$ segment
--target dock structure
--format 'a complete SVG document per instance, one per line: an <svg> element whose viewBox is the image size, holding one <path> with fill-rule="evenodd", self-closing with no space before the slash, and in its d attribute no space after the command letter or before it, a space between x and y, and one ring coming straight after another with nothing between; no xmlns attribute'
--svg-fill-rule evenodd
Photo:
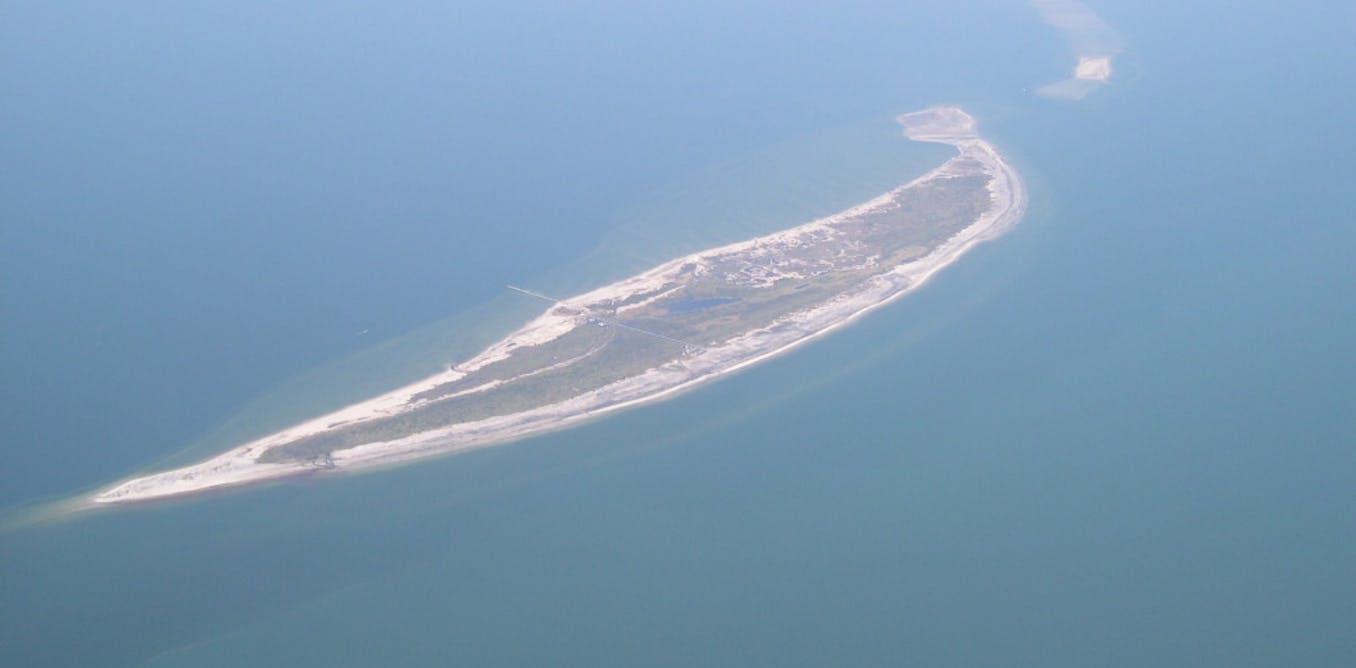
<svg viewBox="0 0 1356 668"><path fill-rule="evenodd" d="M506 285L507 288L516 292L529 296L547 301L553 304L560 304L563 300L558 300L538 292L512 285Z"/></svg>

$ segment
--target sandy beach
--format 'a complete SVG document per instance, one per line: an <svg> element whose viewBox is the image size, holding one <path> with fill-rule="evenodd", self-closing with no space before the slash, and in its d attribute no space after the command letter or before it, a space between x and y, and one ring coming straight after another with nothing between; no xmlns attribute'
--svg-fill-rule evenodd
<svg viewBox="0 0 1356 668"><path fill-rule="evenodd" d="M87 497L88 504L105 505L165 498L304 474L348 472L491 446L574 425L639 404L665 399L741 370L826 335L914 291L977 244L999 236L1022 218L1028 199L1019 176L990 144L977 135L975 120L957 107L938 107L898 117L909 139L955 146L957 155L932 171L885 194L841 212L776 233L677 258L638 275L562 301L562 306L584 308L591 304L614 303L664 287L688 264L729 253L756 253L761 246L794 243L828 231L837 222L891 203L898 191L949 174L962 162L981 165L990 178L990 207L972 223L923 256L883 272L854 289L824 303L788 315L768 325L636 375L560 402L521 412L462 423L397 439L337 450L325 469L303 462L258 462L258 456L273 447L346 424L392 415L419 404L417 394L458 379L507 356L514 349L550 341L578 326L576 319L562 315L554 307L465 362L417 382L239 446L197 464L120 481Z"/></svg>
<svg viewBox="0 0 1356 668"><path fill-rule="evenodd" d="M1100 57L1081 57L1075 68L1074 75L1076 79L1105 83L1110 80L1112 73L1111 57L1107 56Z"/></svg>

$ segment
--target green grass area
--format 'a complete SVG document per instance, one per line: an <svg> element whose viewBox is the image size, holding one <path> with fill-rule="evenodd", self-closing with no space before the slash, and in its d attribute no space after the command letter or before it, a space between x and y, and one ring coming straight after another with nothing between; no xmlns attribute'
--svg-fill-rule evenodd
<svg viewBox="0 0 1356 668"><path fill-rule="evenodd" d="M514 351L506 359L495 362L458 380L441 384L415 395L412 399L419 400L434 399L497 380L507 380L600 350L614 335L616 328L584 326L575 328L546 345L524 347Z"/></svg>
<svg viewBox="0 0 1356 668"><path fill-rule="evenodd" d="M464 422L511 414L562 401L622 379L636 375L663 361L673 359L682 353L682 345L634 332L609 326L612 335L602 349L572 365L542 373L481 392L437 401L394 416L370 421L317 434L268 450L259 461L311 460L334 451L372 442L388 440Z"/></svg>

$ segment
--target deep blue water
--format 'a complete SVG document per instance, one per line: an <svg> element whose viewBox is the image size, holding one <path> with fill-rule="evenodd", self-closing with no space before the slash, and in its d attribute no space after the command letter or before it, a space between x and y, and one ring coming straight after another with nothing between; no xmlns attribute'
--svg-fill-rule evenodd
<svg viewBox="0 0 1356 668"><path fill-rule="evenodd" d="M198 454L427 371L503 331L533 309L501 293L509 281L570 293L683 252L801 221L868 197L946 154L892 139L889 115L939 101L964 103L1031 182L1033 210L1016 232L971 254L919 293L820 343L679 399L509 447L368 475L271 487L0 532L0 665L377 665L1350 665L1356 661L1356 526L1356 391L1353 165L1356 9L1319 3L1299 9L1095 3L1128 44L1117 84L1078 104L1050 102L1022 91L1061 77L1072 62L1059 37L1019 2L909 7L865 2L821 8L776 4L647 9L624 3L566 12L552 6L186 9L169 4L10 6L0 27L0 150L0 389L0 503L11 509L110 480L163 459Z"/></svg>

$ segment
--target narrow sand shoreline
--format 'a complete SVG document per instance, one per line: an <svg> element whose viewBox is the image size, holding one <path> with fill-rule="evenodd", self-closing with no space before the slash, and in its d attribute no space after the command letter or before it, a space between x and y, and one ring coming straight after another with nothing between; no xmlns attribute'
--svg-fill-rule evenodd
<svg viewBox="0 0 1356 668"><path fill-rule="evenodd" d="M993 147L977 135L974 119L957 107L941 107L899 116L907 137L915 141L943 143L957 147L958 155L930 172L883 195L839 213L783 231L678 258L640 274L563 301L570 306L622 300L666 285L684 264L714 255L755 250L764 245L795 241L846 218L889 204L895 192L948 174L961 160L977 161L992 178L989 187L992 205L981 217L923 257L897 267L828 302L786 316L765 327L747 332L719 345L559 403L334 452L332 472L353 471L491 446L570 426L635 405L665 399L776 356L851 324L866 314L908 294L980 242L1000 236L1023 216L1028 199L1020 178ZM250 442L193 465L121 481L87 497L87 504L100 505L145 501L317 472L316 466L300 462L262 463L255 460L269 448L340 425L400 413L418 393L457 379L507 356L512 349L552 340L576 326L574 319L553 313L553 308L466 362L412 384Z"/></svg>

